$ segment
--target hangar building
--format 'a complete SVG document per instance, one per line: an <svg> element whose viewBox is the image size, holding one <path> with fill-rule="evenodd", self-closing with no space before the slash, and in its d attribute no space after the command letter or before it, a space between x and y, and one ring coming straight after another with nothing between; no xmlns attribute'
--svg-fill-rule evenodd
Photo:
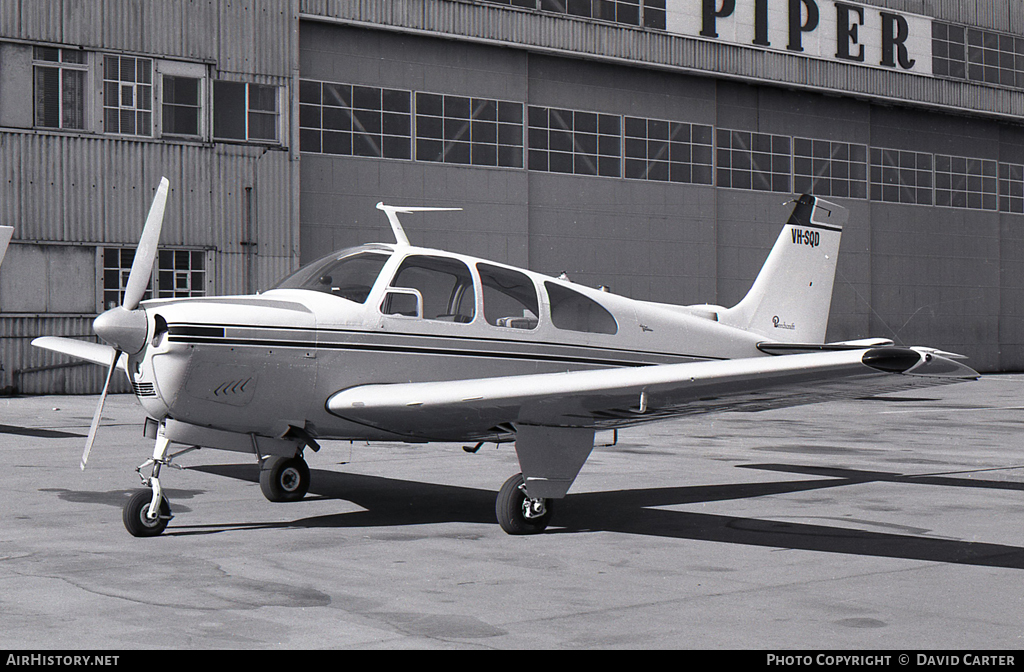
<svg viewBox="0 0 1024 672"><path fill-rule="evenodd" d="M981 371L1024 370L1024 6L1012 0L237 0L101 0L0 0L0 223L16 227L0 279L0 388L25 393L96 392L103 372L30 347L30 339L45 334L91 337L91 318L120 296L150 199L162 174L173 183L152 294L161 297L251 292L269 288L288 271L334 249L392 237L375 203L463 207L458 213L408 215L404 221L413 243L477 255L556 274L632 297L665 302L733 304L745 293L788 215L793 194L814 193L848 207L828 334L830 341L874 336L961 352Z"/></svg>

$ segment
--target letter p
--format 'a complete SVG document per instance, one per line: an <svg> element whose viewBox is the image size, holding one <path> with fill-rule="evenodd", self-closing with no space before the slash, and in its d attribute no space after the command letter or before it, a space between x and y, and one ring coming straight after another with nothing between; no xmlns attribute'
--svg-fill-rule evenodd
<svg viewBox="0 0 1024 672"><path fill-rule="evenodd" d="M722 0L722 7L718 8L718 0L702 0L702 28L699 34L704 37L717 38L718 36L716 25L717 18L724 18L732 15L735 10L736 0Z"/></svg>

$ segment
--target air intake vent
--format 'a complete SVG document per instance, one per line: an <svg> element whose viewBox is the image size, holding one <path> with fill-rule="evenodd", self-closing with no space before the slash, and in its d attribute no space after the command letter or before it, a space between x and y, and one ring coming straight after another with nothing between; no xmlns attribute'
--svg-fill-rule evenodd
<svg viewBox="0 0 1024 672"><path fill-rule="evenodd" d="M156 396L154 385L151 383L132 383L133 390L137 397L151 397Z"/></svg>

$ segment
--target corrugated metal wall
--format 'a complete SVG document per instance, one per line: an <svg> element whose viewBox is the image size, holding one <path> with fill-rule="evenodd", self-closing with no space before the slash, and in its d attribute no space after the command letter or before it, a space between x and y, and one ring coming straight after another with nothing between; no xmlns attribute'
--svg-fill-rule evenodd
<svg viewBox="0 0 1024 672"><path fill-rule="evenodd" d="M0 5L0 36L10 38L203 60L215 63L224 71L290 76L293 23L295 19L296 3L286 0L233 0L227 3L216 0L55 0L1 0Z"/></svg>
<svg viewBox="0 0 1024 672"><path fill-rule="evenodd" d="M1024 4L1017 0L858 0L860 3L928 16L954 23L1019 34L1024 33Z"/></svg>
<svg viewBox="0 0 1024 672"><path fill-rule="evenodd" d="M610 62L643 62L652 66L758 82L773 81L801 87L894 102L914 102L927 106L1016 119L1024 115L1024 91L901 73L736 46L572 17L517 10L472 0L300 0L303 17L338 21L522 47L540 51L581 55ZM869 4L930 16L957 23L1019 33L1024 32L1024 11L1019 0L971 0L963 3L952 0L871 0Z"/></svg>
<svg viewBox="0 0 1024 672"><path fill-rule="evenodd" d="M244 293L248 286L265 289L298 264L298 150L292 146L290 103L282 111L282 146L137 140L98 135L5 129L0 134L0 222L16 226L13 256L23 242L63 242L81 245L135 245L160 176L167 176L172 183L161 244L216 249L212 271L216 293ZM290 92L297 69L297 1L265 0L161 0L0 0L0 39L40 42L203 62L212 66L214 77L276 85ZM69 359L30 347L31 338L42 335L90 336L91 317L80 314L0 314L0 389L16 386L25 393L90 393L101 388L103 372L93 366L64 367ZM244 245L249 217L257 251L252 265ZM247 277L250 266L255 269L255 278Z"/></svg>
<svg viewBox="0 0 1024 672"><path fill-rule="evenodd" d="M16 240L122 244L136 243L161 175L170 178L171 188L161 239L163 244L214 247L223 254L242 253L248 207L246 188L252 188L253 209L261 255L291 258L297 254L290 204L298 186L292 180L292 164L288 152L256 146L232 145L211 147L151 142L138 143L106 138L79 138L54 134L6 133L0 143L0 221L16 224ZM228 275L217 275L218 291L242 291L241 279Z"/></svg>

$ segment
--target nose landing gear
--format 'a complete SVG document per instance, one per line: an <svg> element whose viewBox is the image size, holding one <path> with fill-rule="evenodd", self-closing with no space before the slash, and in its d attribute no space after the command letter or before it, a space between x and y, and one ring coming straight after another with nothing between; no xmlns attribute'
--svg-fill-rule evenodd
<svg viewBox="0 0 1024 672"><path fill-rule="evenodd" d="M196 445L168 456L170 442L160 430L157 435L156 443L152 457L135 469L142 479L143 485L150 489L136 491L123 508L122 514L124 524L129 533L136 537L150 537L160 535L165 529L172 516L169 502L163 493L159 478L161 468L165 466L182 469L180 465L173 464L173 460L180 455L199 449ZM149 478L142 476L142 470L150 465L154 468Z"/></svg>

